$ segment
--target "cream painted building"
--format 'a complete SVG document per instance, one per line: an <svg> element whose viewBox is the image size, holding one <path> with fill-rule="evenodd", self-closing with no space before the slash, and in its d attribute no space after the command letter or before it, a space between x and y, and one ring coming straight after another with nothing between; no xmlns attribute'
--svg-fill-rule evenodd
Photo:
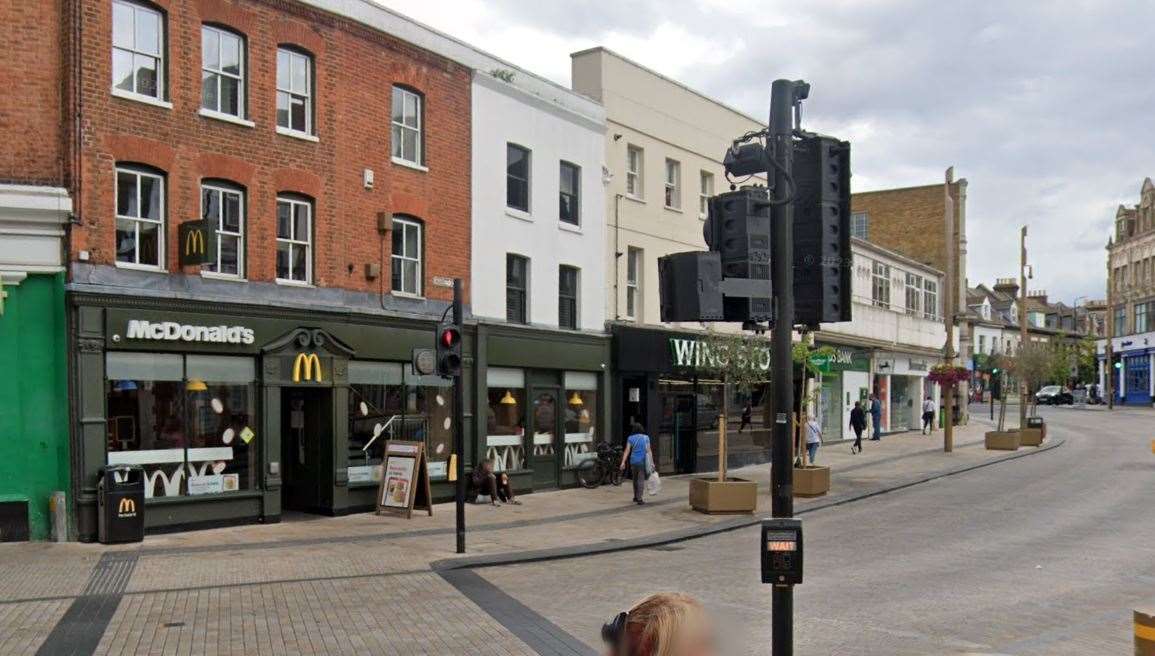
<svg viewBox="0 0 1155 656"><path fill-rule="evenodd" d="M728 188L721 159L735 137L765 127L761 122L600 46L572 54L572 89L604 104L607 120L605 157L609 180L606 191L607 259L607 320L645 324L660 324L657 258L672 253L706 248L702 232L705 216L705 198Z"/></svg>

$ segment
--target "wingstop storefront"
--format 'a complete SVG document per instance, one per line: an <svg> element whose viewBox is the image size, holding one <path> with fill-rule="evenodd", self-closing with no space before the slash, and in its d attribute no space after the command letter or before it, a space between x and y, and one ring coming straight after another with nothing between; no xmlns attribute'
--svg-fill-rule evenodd
<svg viewBox="0 0 1155 656"><path fill-rule="evenodd" d="M445 379L412 375L408 364L412 348L430 346L433 323L416 319L329 314L306 310L234 307L201 303L175 304L168 299L73 296L74 485L77 490L77 531L81 540L95 539L97 472L106 464L132 464L144 468L147 526L153 530L174 527L279 520L283 512L294 510L335 515L373 508L384 442L390 438L424 441L428 451L435 496L447 497L446 468L452 445L453 394ZM472 334L466 335L466 352L472 351Z"/></svg>

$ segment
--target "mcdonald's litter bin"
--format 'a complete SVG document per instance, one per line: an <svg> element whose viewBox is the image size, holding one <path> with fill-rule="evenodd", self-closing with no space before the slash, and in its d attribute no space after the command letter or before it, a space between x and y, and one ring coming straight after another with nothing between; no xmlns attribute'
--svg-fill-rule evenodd
<svg viewBox="0 0 1155 656"><path fill-rule="evenodd" d="M101 543L108 544L139 542L143 540L144 528L144 475L142 467L129 465L112 465L101 468L98 484L98 538Z"/></svg>

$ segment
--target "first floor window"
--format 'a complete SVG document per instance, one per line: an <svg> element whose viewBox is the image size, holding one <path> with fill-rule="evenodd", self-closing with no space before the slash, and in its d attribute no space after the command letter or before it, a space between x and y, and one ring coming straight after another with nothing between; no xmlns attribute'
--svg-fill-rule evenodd
<svg viewBox="0 0 1155 656"><path fill-rule="evenodd" d="M530 184L530 151L523 147L510 143L507 147L507 207L525 212L529 212Z"/></svg>
<svg viewBox="0 0 1155 656"><path fill-rule="evenodd" d="M114 89L124 92L163 100L164 60L165 37L164 30L164 19L161 13L145 5L124 0L112 0L112 72Z"/></svg>
<svg viewBox="0 0 1155 656"><path fill-rule="evenodd" d="M665 164L665 193L664 200L666 208L677 209L681 209L680 162L672 159L666 159Z"/></svg>
<svg viewBox="0 0 1155 656"><path fill-rule="evenodd" d="M703 219L707 217L709 200L714 194L714 178L713 174L705 171L700 171L700 178L699 205L699 217Z"/></svg>
<svg viewBox="0 0 1155 656"><path fill-rule="evenodd" d="M277 201L277 239L276 276L278 280L305 283L311 283L312 205L309 201L295 197L280 197Z"/></svg>
<svg viewBox="0 0 1155 656"><path fill-rule="evenodd" d="M202 265L202 270L232 277L243 277L244 239L244 192L234 186L215 183L203 183L201 191L201 217L215 227L217 241L215 261Z"/></svg>
<svg viewBox="0 0 1155 656"><path fill-rule="evenodd" d="M1115 308L1114 326L1113 327L1114 336L1122 336L1128 334L1126 328L1126 311L1125 306L1121 305Z"/></svg>
<svg viewBox="0 0 1155 656"><path fill-rule="evenodd" d="M244 43L240 35L205 24L202 28L202 107L207 110L241 118L244 114Z"/></svg>
<svg viewBox="0 0 1155 656"><path fill-rule="evenodd" d="M916 315L920 314L922 304L923 286L923 281L922 277L911 273L905 273L905 298L906 310L908 314Z"/></svg>
<svg viewBox="0 0 1155 656"><path fill-rule="evenodd" d="M638 318L640 314L640 281L642 261L642 250L630 247L627 252L626 293L626 317L630 319Z"/></svg>
<svg viewBox="0 0 1155 656"><path fill-rule="evenodd" d="M313 134L313 92L313 71L312 58L308 55L298 51L281 48L277 53L276 99L277 115L277 127L305 134Z"/></svg>
<svg viewBox="0 0 1155 656"><path fill-rule="evenodd" d="M259 488L259 440L255 439L259 427L255 399L256 370L253 358L222 356L111 352L106 355L107 463L140 465L145 469L145 498L218 494Z"/></svg>
<svg viewBox="0 0 1155 656"><path fill-rule="evenodd" d="M392 92L391 129L392 157L419 166L424 164L423 143L422 133L423 127L422 96L415 92L395 85Z"/></svg>
<svg viewBox="0 0 1155 656"><path fill-rule="evenodd" d="M116 261L122 264L155 268L161 268L163 261L165 201L164 177L156 173L132 167L118 166L116 172Z"/></svg>
<svg viewBox="0 0 1155 656"><path fill-rule="evenodd" d="M392 253L392 288L395 293L418 296L422 293L422 223L410 218L395 217L393 222Z"/></svg>
<svg viewBox="0 0 1155 656"><path fill-rule="evenodd" d="M865 212L857 212L851 214L851 236L864 240L868 238L868 214Z"/></svg>
<svg viewBox="0 0 1155 656"><path fill-rule="evenodd" d="M643 168L644 164L643 159L643 149L633 145L628 145L627 152L626 195L639 199L644 197L643 184Z"/></svg>
<svg viewBox="0 0 1155 656"><path fill-rule="evenodd" d="M559 328L578 329L579 270L575 267L562 265L559 269Z"/></svg>
<svg viewBox="0 0 1155 656"><path fill-rule="evenodd" d="M1139 303L1134 305L1134 333L1143 333L1148 331L1148 313L1147 315L1148 305L1145 303Z"/></svg>
<svg viewBox="0 0 1155 656"><path fill-rule="evenodd" d="M572 163L561 161L559 169L559 218L561 222L576 226L580 225L580 167Z"/></svg>
<svg viewBox="0 0 1155 656"><path fill-rule="evenodd" d="M522 324L528 323L527 293L528 287L529 263L527 258L518 255L508 254L506 263L507 281L506 293L507 299L507 321Z"/></svg>
<svg viewBox="0 0 1155 656"><path fill-rule="evenodd" d="M937 290L938 284L936 280L928 279L924 279L923 307L924 317L928 319L936 319L939 317L938 312L938 294Z"/></svg>
<svg viewBox="0 0 1155 656"><path fill-rule="evenodd" d="M890 308L890 266L877 262L872 262L872 301L875 306L886 308Z"/></svg>

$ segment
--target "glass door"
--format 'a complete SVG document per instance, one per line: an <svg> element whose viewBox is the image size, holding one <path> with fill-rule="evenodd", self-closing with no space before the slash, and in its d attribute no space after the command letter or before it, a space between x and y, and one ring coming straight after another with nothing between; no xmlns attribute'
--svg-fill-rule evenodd
<svg viewBox="0 0 1155 656"><path fill-rule="evenodd" d="M530 465L533 470L534 489L557 487L560 467L559 455L562 451L558 438L560 434L558 404L559 391L555 388L536 388L531 391L532 407L530 418L529 443L525 446L530 455Z"/></svg>

